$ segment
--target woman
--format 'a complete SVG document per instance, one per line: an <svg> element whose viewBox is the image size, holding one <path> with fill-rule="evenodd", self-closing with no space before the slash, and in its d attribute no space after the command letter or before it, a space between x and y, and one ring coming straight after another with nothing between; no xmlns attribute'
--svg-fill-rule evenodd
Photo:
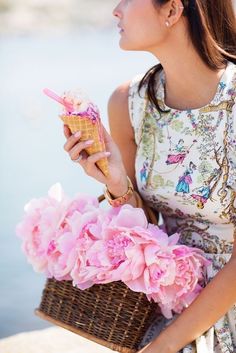
<svg viewBox="0 0 236 353"><path fill-rule="evenodd" d="M71 135L66 125L64 129L67 140L64 147L73 161L77 161L84 169L87 174L106 185L106 195L112 205L115 198L121 204L125 202L136 205L136 195L132 191L131 182L147 203L162 213L169 234L179 231L181 243L201 248L212 261L212 265L208 272L208 283L194 302L172 321L158 318L144 338L140 352L151 353L204 352L227 353L236 351L236 247L234 243L236 175L236 41L235 18L231 0L121 0L114 10L121 36L120 47L125 50L138 50L151 52L161 62L143 77L139 76L117 88L110 98L108 107L111 136L104 130L109 161L110 176L105 178L94 163L105 155L101 152L88 157L84 150L85 144L79 140L79 134ZM176 186L180 178L189 167L190 162L195 166L189 185L188 193L176 192ZM167 163L168 156L176 153L175 148L181 138L188 152L175 163ZM209 196L202 207L198 207L198 200L193 192L204 185L208 188ZM144 184L140 177L140 172L146 160L148 168ZM119 128L126 125L126 129Z"/></svg>

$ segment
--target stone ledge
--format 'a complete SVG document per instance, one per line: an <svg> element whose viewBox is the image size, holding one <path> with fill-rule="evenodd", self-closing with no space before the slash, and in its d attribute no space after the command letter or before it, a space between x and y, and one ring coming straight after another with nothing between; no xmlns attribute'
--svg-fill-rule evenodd
<svg viewBox="0 0 236 353"><path fill-rule="evenodd" d="M46 329L28 332L24 332L16 335L1 339L0 342L0 353L114 353L114 351L93 342L75 334L62 328L56 327Z"/></svg>

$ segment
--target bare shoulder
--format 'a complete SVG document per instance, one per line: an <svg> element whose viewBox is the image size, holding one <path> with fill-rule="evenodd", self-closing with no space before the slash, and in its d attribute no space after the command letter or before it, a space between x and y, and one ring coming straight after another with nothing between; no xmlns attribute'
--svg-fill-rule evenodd
<svg viewBox="0 0 236 353"><path fill-rule="evenodd" d="M110 97L109 101L108 102L108 108L109 120L111 123L110 119L115 120L119 115L119 121L129 120L129 110L128 103L129 91L130 81L127 81L116 88Z"/></svg>
<svg viewBox="0 0 236 353"><path fill-rule="evenodd" d="M113 102L120 102L122 100L128 100L128 96L130 84L131 81L126 81L117 87L112 94L110 98L110 101Z"/></svg>
<svg viewBox="0 0 236 353"><path fill-rule="evenodd" d="M108 107L109 111L111 109L112 112L117 109L122 110L128 109L128 99L129 91L130 81L127 81L123 83L116 88L111 95L108 102Z"/></svg>
<svg viewBox="0 0 236 353"><path fill-rule="evenodd" d="M111 95L108 102L108 111L109 121L110 127L112 132L117 125L124 127L125 127L126 133L127 134L129 134L133 136L133 129L130 121L129 112L128 100L129 94L130 81L126 81L115 89Z"/></svg>

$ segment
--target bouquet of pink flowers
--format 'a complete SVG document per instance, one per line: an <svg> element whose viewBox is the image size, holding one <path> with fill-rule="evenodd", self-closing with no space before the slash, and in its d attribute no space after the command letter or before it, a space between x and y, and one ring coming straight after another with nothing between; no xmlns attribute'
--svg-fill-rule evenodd
<svg viewBox="0 0 236 353"><path fill-rule="evenodd" d="M179 234L169 236L157 226L149 223L143 210L127 204L116 208L102 209L97 199L88 195L79 194L73 199L69 199L63 192L58 183L49 190L48 197L31 200L25 207L25 215L22 221L17 226L16 231L23 241L23 250L35 271L45 273L47 277L59 280L73 280L73 285L83 290L95 284L103 284L115 281L123 281L131 290L145 293L148 299L157 302L166 318L172 318L172 311L179 313L194 300L201 290L206 268L209 264L201 250L178 244Z"/></svg>

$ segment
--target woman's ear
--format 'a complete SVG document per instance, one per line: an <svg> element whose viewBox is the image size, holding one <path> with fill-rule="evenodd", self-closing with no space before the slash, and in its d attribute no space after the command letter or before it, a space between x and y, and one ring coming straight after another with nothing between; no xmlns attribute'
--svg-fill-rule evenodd
<svg viewBox="0 0 236 353"><path fill-rule="evenodd" d="M183 4L181 0L171 0L166 6L166 20L165 22L167 27L170 27L177 23L181 16L183 12L184 8Z"/></svg>

